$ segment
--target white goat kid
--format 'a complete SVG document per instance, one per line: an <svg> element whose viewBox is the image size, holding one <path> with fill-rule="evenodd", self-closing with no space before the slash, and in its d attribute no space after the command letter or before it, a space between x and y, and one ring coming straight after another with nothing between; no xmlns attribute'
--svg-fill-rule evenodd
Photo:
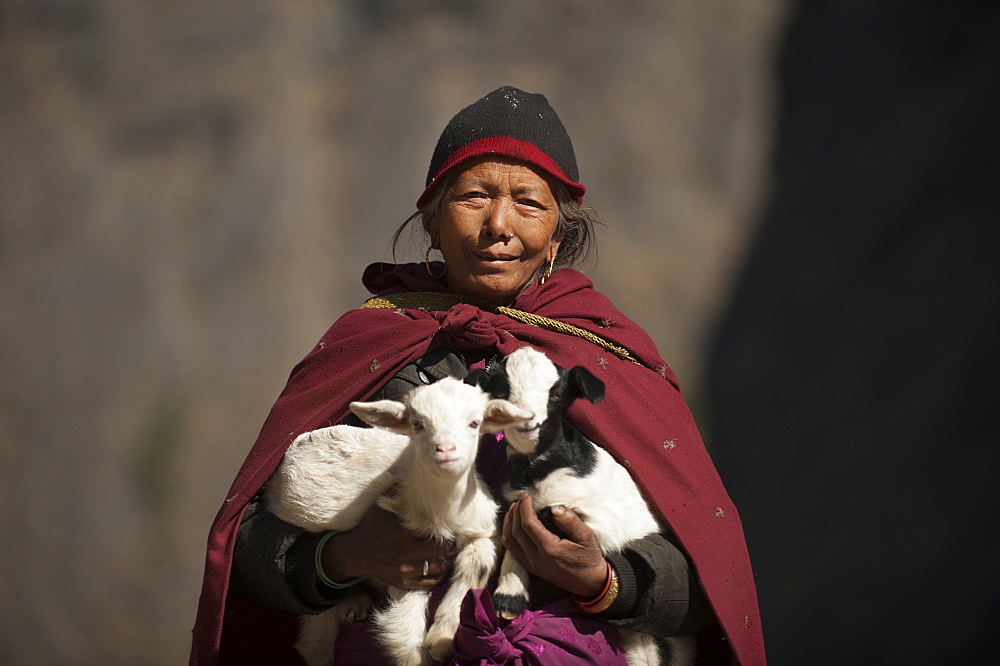
<svg viewBox="0 0 1000 666"><path fill-rule="evenodd" d="M487 377L481 374L472 378L496 395L503 395L515 404L533 413L532 419L504 429L510 470L507 499L513 502L525 491L531 496L535 510L545 516L556 505L572 508L593 531L595 538L603 553L619 552L631 541L662 532L658 519L648 506L627 470L615 461L610 454L572 429L564 429L564 412L576 398L586 398L595 404L604 398L604 384L583 367L564 369L554 364L542 352L523 346L504 359L500 372ZM508 551L504 556L494 600L500 616L511 619L527 606L529 573ZM622 629L623 650L630 665L654 666L660 663L659 650L652 636ZM667 638L671 665L684 665L694 663L694 637Z"/></svg>
<svg viewBox="0 0 1000 666"><path fill-rule="evenodd" d="M484 588L496 562L496 504L473 468L482 432L497 431L530 417L529 413L504 400L492 400L480 389L449 377L434 384L413 389L402 403L389 400L351 404L352 411L389 438L389 453L379 462L364 461L364 455L355 456L343 474L363 473L372 479L364 489L349 483L347 497L339 487L322 487L322 481L300 481L306 474L292 476L280 470L270 489L283 497L271 497L271 505L284 507L275 513L287 521L299 525L298 507L309 502L288 502L286 496L317 492L340 495L338 501L316 496L306 515L316 529L349 529L359 523L372 487L381 488L377 502L381 507L396 514L407 528L429 538L455 542L456 554L450 586L443 598L428 630L426 617L430 591L389 588L390 604L375 614L376 636L396 665L417 666L448 657L459 622L461 601L469 589ZM296 647L312 663L329 663L339 621L362 612L356 602L348 600L349 609L337 607L306 621ZM293 444L281 466L296 464L287 459L301 457L301 448ZM342 524L337 504L354 517ZM325 517L315 516L317 504L332 513ZM329 470L317 469L313 477L328 477ZM360 470L364 464L378 465L373 469ZM394 492L381 494L395 483Z"/></svg>
<svg viewBox="0 0 1000 666"><path fill-rule="evenodd" d="M313 533L331 530L344 531L354 528L378 498L396 483L400 470L400 458L410 440L407 436L382 429L338 425L307 432L296 438L287 450L281 463L268 482L267 495L269 510L283 520Z"/></svg>
<svg viewBox="0 0 1000 666"><path fill-rule="evenodd" d="M402 453L410 442L410 437L383 429L337 425L304 433L295 439L268 484L266 493L270 510L284 521L312 532L345 531L356 527L377 499L397 482L402 472ZM341 621L357 621L367 618L373 600L361 586L353 588L354 593L335 606L319 614L301 615L299 636L295 646L309 666L318 666L331 663L332 647L338 635Z"/></svg>

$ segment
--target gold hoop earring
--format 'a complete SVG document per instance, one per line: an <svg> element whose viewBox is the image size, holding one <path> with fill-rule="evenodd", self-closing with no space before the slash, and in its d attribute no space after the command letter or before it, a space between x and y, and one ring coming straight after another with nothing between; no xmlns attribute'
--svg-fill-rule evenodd
<svg viewBox="0 0 1000 666"><path fill-rule="evenodd" d="M553 272L554 268L554 258L551 258L548 266L542 276L540 280L540 284L544 284L551 276Z"/></svg>
<svg viewBox="0 0 1000 666"><path fill-rule="evenodd" d="M436 278L441 278L446 274L447 270L447 265L439 274L435 274L431 269L430 262L430 253L432 248L429 246L425 254L425 267L427 272L431 277Z"/></svg>

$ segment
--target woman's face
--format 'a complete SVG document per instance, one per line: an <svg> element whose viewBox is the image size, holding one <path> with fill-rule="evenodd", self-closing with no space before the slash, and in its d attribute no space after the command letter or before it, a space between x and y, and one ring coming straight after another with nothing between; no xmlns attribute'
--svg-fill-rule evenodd
<svg viewBox="0 0 1000 666"><path fill-rule="evenodd" d="M447 265L447 278L450 288L461 294L476 296L494 304L502 304L518 294L531 280L540 266L555 258L561 240L554 237L559 217L557 202L547 179L527 163L489 155L459 166L451 185L444 194L440 211L432 220L429 228L433 246L441 251Z"/></svg>

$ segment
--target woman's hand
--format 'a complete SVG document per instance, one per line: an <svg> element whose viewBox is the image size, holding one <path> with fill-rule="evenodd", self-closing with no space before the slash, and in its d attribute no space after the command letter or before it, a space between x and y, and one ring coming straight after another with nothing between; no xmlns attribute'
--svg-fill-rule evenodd
<svg viewBox="0 0 1000 666"><path fill-rule="evenodd" d="M430 589L442 581L451 567L450 554L454 545L418 537L404 528L395 515L373 505L356 528L332 536L325 545L321 558L325 575L334 580L342 580L354 577L373 577L395 587L406 589Z"/></svg>
<svg viewBox="0 0 1000 666"><path fill-rule="evenodd" d="M503 545L532 573L573 594L586 599L596 597L604 587L607 575L607 564L590 528L570 509L557 505L552 508L555 524L567 537L561 538L547 529L537 517L530 497L523 493L521 498L511 505L504 519L502 535Z"/></svg>

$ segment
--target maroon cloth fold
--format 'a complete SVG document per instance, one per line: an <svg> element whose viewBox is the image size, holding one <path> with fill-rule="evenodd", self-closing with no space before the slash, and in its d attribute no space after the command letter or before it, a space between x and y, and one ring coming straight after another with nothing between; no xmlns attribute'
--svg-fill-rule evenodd
<svg viewBox="0 0 1000 666"><path fill-rule="evenodd" d="M621 313L578 271L562 268L543 285L529 286L512 304L515 308L578 326L630 351L643 365L629 362L582 338L514 321L507 316L462 304L445 311L356 309L340 317L292 372L227 495L209 535L204 581L194 631L191 664L203 665L256 662L226 651L241 644L234 636L267 634L269 626L252 620L267 613L242 607L251 602L227 593L235 536L245 506L279 463L288 445L301 433L341 421L351 400L366 399L403 367L444 343L460 350L495 346L503 355L530 344L564 367L583 365L606 383L606 399L597 405L577 400L568 416L585 435L602 446L629 469L652 506L676 534L693 565L725 635L735 663L765 664L756 593L740 520L707 453L672 372L662 360L647 333ZM407 291L447 291L444 283L429 276L422 264L374 264L365 271L364 282L373 294L386 294ZM285 650L289 664L298 658L288 645ZM282 615L271 611L270 617L276 622Z"/></svg>

